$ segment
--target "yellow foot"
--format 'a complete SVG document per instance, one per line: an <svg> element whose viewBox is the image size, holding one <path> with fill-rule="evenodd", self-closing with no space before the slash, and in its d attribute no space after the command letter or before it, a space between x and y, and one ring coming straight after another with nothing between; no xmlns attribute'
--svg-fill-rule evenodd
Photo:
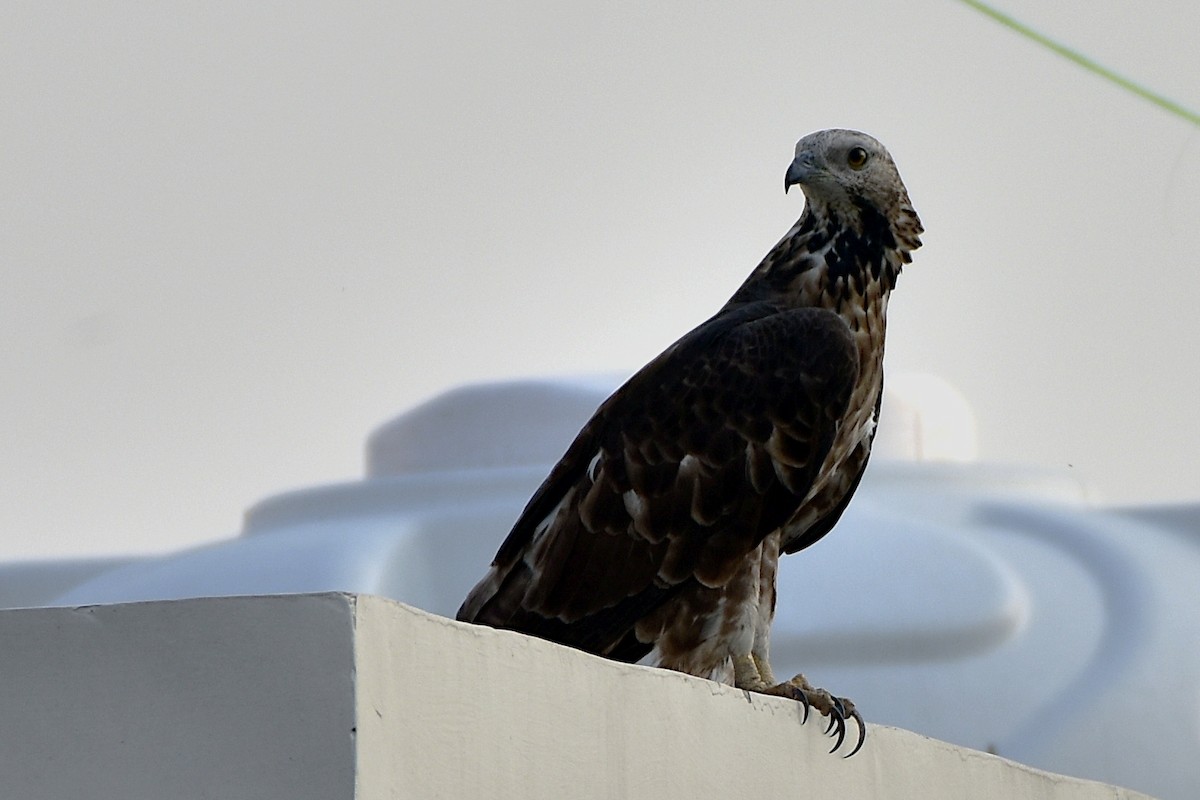
<svg viewBox="0 0 1200 800"><path fill-rule="evenodd" d="M857 753L864 743L866 735L865 723L851 700L834 696L825 690L813 687L803 675L798 675L786 682L768 685L760 681L755 681L754 676L742 674L749 680L736 684L741 688L765 694L790 698L804 704L804 714L802 722L807 722L810 707L828 717L830 722L824 733L836 733L837 740L830 752L835 752L843 744L846 733L846 719L853 719L858 727L859 733L858 741L852 751L845 756L847 758Z"/></svg>

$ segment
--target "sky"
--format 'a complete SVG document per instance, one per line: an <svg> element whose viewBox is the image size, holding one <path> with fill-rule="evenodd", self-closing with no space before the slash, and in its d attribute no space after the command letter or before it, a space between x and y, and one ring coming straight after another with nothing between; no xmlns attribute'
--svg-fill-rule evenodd
<svg viewBox="0 0 1200 800"><path fill-rule="evenodd" d="M980 458L1073 474L1115 505L1200 500L1197 231L1200 227L1200 128L1112 85L953 0L842 3L634 4L465 3L9 3L0 35L0 278L0 559L165 551L237 534L243 509L273 492L361 477L365 436L384 421L445 389L475 380L633 370L719 307L802 210L800 194L783 195L781 178L801 135L827 126L865 129L889 146L927 230L890 303L887 370L939 374L963 392L978 417ZM1001 9L1190 108L1200 108L1200 3L1003 0Z"/></svg>

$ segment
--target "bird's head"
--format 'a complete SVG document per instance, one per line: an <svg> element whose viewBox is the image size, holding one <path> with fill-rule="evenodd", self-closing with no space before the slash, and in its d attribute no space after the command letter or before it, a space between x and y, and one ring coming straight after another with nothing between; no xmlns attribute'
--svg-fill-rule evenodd
<svg viewBox="0 0 1200 800"><path fill-rule="evenodd" d="M908 251L920 246L919 235L923 230L894 162L885 147L873 137L857 131L842 129L831 129L808 134L797 143L794 158L785 175L785 193L792 185L800 185L814 214L830 217L859 228L868 222L867 217L885 219L901 251Z"/></svg>

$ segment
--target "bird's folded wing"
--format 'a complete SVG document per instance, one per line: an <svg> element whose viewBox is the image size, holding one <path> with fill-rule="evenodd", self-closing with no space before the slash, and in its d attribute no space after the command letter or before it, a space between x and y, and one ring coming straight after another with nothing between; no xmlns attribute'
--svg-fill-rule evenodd
<svg viewBox="0 0 1200 800"><path fill-rule="evenodd" d="M858 374L858 358L848 326L835 313L819 309L785 309L758 302L725 311L692 331L636 374L598 409L528 504L499 551L488 575L467 597L458 618L500 627L512 627L601 653L627 634L633 624L688 581L721 586L762 539L788 519L813 485L832 444Z"/></svg>

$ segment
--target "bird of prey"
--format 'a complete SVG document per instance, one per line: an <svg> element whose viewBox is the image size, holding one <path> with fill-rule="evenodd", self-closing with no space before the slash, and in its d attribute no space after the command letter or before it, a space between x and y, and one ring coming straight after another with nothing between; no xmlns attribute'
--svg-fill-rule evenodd
<svg viewBox="0 0 1200 800"><path fill-rule="evenodd" d="M867 465L881 402L886 311L889 294L923 231L892 158L880 142L861 132L833 128L800 139L783 186L800 185L807 201L802 214L721 309L641 369L600 406L529 501L483 578L461 605L458 620L518 631L622 661L638 661L727 682L746 690L793 698L829 717L828 732L837 729L836 751L845 737L847 717L860 729L856 753L865 739L865 726L853 703L813 687L802 675L780 683L769 666L769 631L775 611L777 562L780 554L801 551L828 533L847 507Z"/></svg>

